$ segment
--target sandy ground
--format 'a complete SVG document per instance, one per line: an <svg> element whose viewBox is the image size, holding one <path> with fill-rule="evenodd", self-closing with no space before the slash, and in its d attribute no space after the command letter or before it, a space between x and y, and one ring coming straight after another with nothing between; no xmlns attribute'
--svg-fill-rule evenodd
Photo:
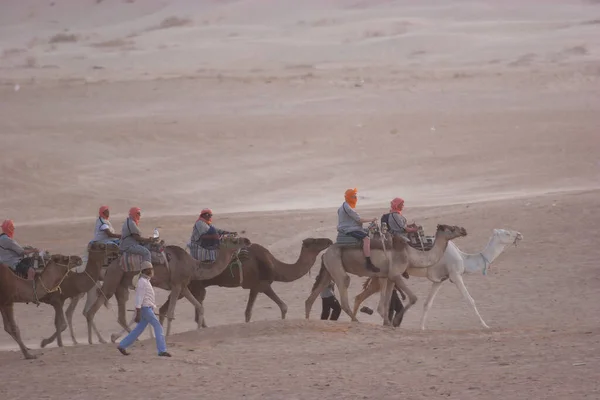
<svg viewBox="0 0 600 400"><path fill-rule="evenodd" d="M120 226L130 205L143 207L142 230L148 234L157 225L167 243L184 245L200 208L213 207L217 226L241 231L288 263L297 259L303 237L335 237L336 210L347 187L359 187L358 211L365 216L380 216L393 196L406 198L406 215L432 232L439 223L465 226L470 235L455 242L464 252L482 251L494 227L518 230L526 237L517 248L508 247L486 275L465 276L466 284L490 330L484 330L452 283L445 283L431 310L427 332L418 330L422 306L430 283L417 277L408 281L420 299L398 329L383 328L379 316L361 314L355 324L345 314L336 322L319 321L320 301L315 302L310 320L304 320L304 303L319 267L296 282L272 285L289 307L288 319L281 322L276 304L259 295L250 324L242 323L247 291L209 287L205 307L209 328L196 332L190 303L178 303L173 335L168 338L172 359L158 359L146 332L130 358L122 357L112 345L83 345L54 348L39 350L39 341L53 332L51 307L17 304L16 313L23 337L40 358L26 362L6 333L0 336L0 399L125 397L129 398L306 399L340 396L345 399L420 399L438 397L461 399L600 399L600 302L597 235L600 218L600 41L600 5L593 1L504 2L339 0L333 1L40 1L26 0L0 4L0 134L2 138L0 217L15 219L18 241L66 254L81 254L91 235L98 206L110 204L114 226ZM95 318L105 338L117 329L115 300L109 309L101 309ZM80 343L85 342L86 327L79 306L74 324ZM350 295L358 294L362 278L352 278ZM375 309L375 295L364 303ZM156 290L161 304L168 293Z"/></svg>

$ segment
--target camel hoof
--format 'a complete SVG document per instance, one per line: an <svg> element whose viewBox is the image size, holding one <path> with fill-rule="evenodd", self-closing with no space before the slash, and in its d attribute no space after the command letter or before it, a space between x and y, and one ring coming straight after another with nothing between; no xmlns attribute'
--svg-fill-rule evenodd
<svg viewBox="0 0 600 400"><path fill-rule="evenodd" d="M486 324L485 324L482 326L486 329L492 329Z"/></svg>
<svg viewBox="0 0 600 400"><path fill-rule="evenodd" d="M50 342L49 340L45 339L44 338L41 342L40 347L43 348L47 346Z"/></svg>
<svg viewBox="0 0 600 400"><path fill-rule="evenodd" d="M112 343L116 343L116 342L119 337L120 336L116 334L112 334L111 337L111 341ZM100 340L101 343L107 343L103 340Z"/></svg>
<svg viewBox="0 0 600 400"><path fill-rule="evenodd" d="M27 353L26 355L25 353L25 359L31 360L36 359L37 359L37 356Z"/></svg>

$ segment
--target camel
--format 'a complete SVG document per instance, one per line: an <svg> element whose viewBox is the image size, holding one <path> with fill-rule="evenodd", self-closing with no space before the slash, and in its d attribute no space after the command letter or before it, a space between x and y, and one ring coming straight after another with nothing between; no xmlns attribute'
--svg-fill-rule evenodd
<svg viewBox="0 0 600 400"><path fill-rule="evenodd" d="M0 313L2 314L4 329L17 343L25 359L34 359L37 357L30 353L28 348L24 344L21 338L19 329L15 320L13 305L16 302L33 302L38 303L40 298L59 289L60 284L65 280L71 269L81 265L82 261L80 257L72 256L52 255L41 273L37 273L33 281L20 278L6 265L0 263Z"/></svg>
<svg viewBox="0 0 600 400"><path fill-rule="evenodd" d="M169 307L167 337L170 333L171 322L173 318L176 302L181 292L198 310L202 307L189 292L187 286L191 280L203 280L215 277L227 268L236 252L242 248L252 244L248 238L226 237L221 244L222 248L216 261L211 264L204 264L194 259L182 248L178 246L166 246L164 250L168 263L160 264L156 263L153 265L155 274L151 282L156 287L176 293ZM118 259L112 262L107 269L98 298L85 314L88 325L88 341L92 344L91 331L94 315L114 294L118 304L118 322L126 331L130 332L129 325L126 320L126 305L129 295L129 289L135 276L139 274L139 271L124 272L121 267ZM119 335L110 335L113 343Z"/></svg>
<svg viewBox="0 0 600 400"><path fill-rule="evenodd" d="M248 254L242 260L243 279L241 283L239 271L225 271L213 279L198 281L193 281L187 286L199 303L203 303L206 293L206 288L210 286L217 286L233 288L240 287L250 290L245 315L245 321L250 322L252 314L252 309L258 294L263 293L276 303L281 312L281 318L285 319L287 311L287 306L272 289L271 285L274 281L281 282L292 282L302 277L312 268L319 253L323 251L333 243L330 238L307 238L302 241L300 254L296 262L292 264L284 263L277 259L264 247L258 244L252 244L248 249ZM196 321L206 327L204 316L196 310ZM159 315L163 319L168 301L160 308Z"/></svg>
<svg viewBox="0 0 600 400"><path fill-rule="evenodd" d="M63 346L61 334L67 327L65 320L65 313L67 319L73 344L77 344L72 325L72 316L77 303L82 296L89 291L96 288L96 284L100 277L102 268L108 254L113 255L119 251L117 245L110 245L99 243L92 243L89 247L89 255L84 272L70 274L60 285L60 290L50 293L39 300L54 307L55 313L55 325L56 331L51 337L43 339L41 343L42 348L53 342L56 338L59 348ZM64 304L67 299L72 299L66 312L62 312ZM102 343L102 339L95 325L92 322L92 327Z"/></svg>
<svg viewBox="0 0 600 400"><path fill-rule="evenodd" d="M508 245L512 244L516 246L518 241L524 239L520 232L501 229L495 229L487 245L481 252L473 254L462 253L452 241L447 247L442 258L433 266L427 269L421 269L409 267L407 271L410 275L426 278L433 282L424 305L421 321L421 329L425 330L426 319L435 297L444 281L449 280L454 283L480 321L484 328L489 329L489 327L482 318L476 307L474 300L470 295L463 281L462 275L481 271L485 275L492 262L503 252ZM353 314L356 315L360 304L373 294L380 291L380 285L378 280L368 278L363 286L364 290L355 297Z"/></svg>
<svg viewBox="0 0 600 400"><path fill-rule="evenodd" d="M393 284L385 285L388 280L393 283L408 296L409 302L405 307L405 312L416 302L417 298L404 282L402 275L410 264L411 268L422 269L429 268L440 260L450 240L468 235L463 227L443 225L438 224L433 247L427 251L421 251L409 246L403 238L393 234L385 248L390 250L383 251L381 240L373 240L371 245L372 249L371 256L372 262L382 270L377 274L365 268L365 259L361 248L355 246L349 247L336 244L329 247L322 257L322 265L311 292L305 303L306 320L309 318L311 308L318 295L326 286L333 279L338 288L342 308L353 321L358 321L350 309L348 300L349 274L360 276L375 276L379 278L383 278L381 296L378 308L378 312L384 320L384 325L390 325L388 314L392 294Z"/></svg>

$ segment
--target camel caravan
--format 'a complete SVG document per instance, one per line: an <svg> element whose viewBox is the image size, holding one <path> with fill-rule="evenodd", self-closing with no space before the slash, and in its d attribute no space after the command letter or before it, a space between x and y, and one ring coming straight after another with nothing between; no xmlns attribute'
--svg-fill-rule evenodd
<svg viewBox="0 0 600 400"><path fill-rule="evenodd" d="M94 323L94 316L115 295L118 307L117 321L123 331L110 335L113 343L124 333L129 333L118 345L118 351L127 356L127 349L149 324L153 326L159 356L169 356L163 337L170 335L177 301L184 298L194 305L197 329L207 327L203 305L208 286L239 287L249 290L245 316L245 322L251 321L253 305L259 293L265 294L280 308L282 320L286 318L287 306L272 288L273 282L291 282L306 276L321 253L321 267L305 304L305 316L308 320L315 299L334 282L338 289L342 309L354 322L361 303L376 292L380 294L377 310L385 325L399 326L404 314L418 300L405 281L411 276L430 279L432 285L424 305L420 328L424 330L427 314L442 283L447 280L455 284L484 327L488 329L463 281L462 274L480 272L485 275L491 264L509 244L515 244L524 237L518 232L495 228L486 249L474 254L462 253L452 240L468 235L464 227L439 224L434 236L425 236L421 225L409 224L403 214L404 200L396 198L390 203L390 211L379 218L364 219L356 211L357 189L347 189L343 203L338 210L337 236L335 242L328 238L304 238L297 261L291 264L280 261L265 247L237 234L216 228L212 223L213 213L211 209L203 209L192 228L190 240L185 249L175 245L165 245L156 228L152 237L143 237L139 228L141 209L132 207L119 235L111 225L109 207L100 207L94 230L94 236L87 246L87 256L51 254L28 246L21 247L14 239L15 227L11 220L4 220L0 237L0 306L5 330L17 343L26 359L36 358L22 341L14 315L13 304L19 302L51 305L54 310L54 333L40 342L42 348L55 341L62 348L62 333L69 327L72 344L77 344L72 323L74 311L80 300L86 297L83 313L87 323L89 344L93 343L92 330L100 343L107 343ZM367 278L351 310L348 298L350 274ZM167 300L155 315L154 286L170 292ZM135 290L136 317L127 322L126 305L131 289ZM408 298L408 304L390 313L397 291ZM166 335L162 327L166 318ZM135 321L137 325L132 331L130 327ZM65 312L64 305L68 299L69 303Z"/></svg>

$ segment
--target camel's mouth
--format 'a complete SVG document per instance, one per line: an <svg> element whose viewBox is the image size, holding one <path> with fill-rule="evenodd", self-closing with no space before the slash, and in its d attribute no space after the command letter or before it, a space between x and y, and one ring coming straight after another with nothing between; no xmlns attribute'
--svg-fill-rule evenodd
<svg viewBox="0 0 600 400"><path fill-rule="evenodd" d="M521 233L517 233L516 238L516 240L523 240L523 235Z"/></svg>

